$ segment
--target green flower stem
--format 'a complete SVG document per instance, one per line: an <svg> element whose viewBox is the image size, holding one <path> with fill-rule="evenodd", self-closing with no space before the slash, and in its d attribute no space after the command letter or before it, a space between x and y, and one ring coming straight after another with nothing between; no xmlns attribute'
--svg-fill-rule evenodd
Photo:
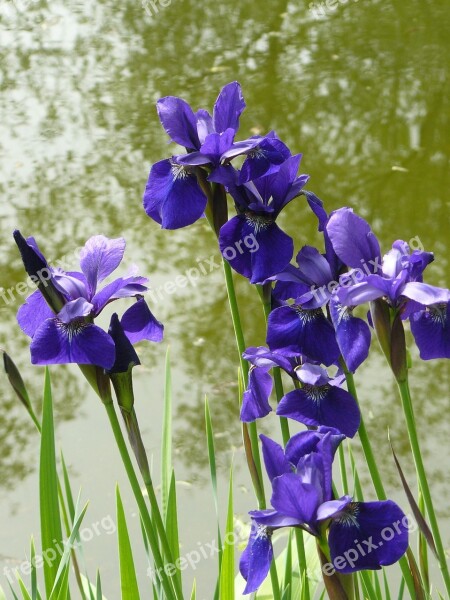
<svg viewBox="0 0 450 600"><path fill-rule="evenodd" d="M387 499L387 497L375 459L373 451L363 418L361 410L361 420L358 432L365 458L378 500L382 501ZM399 561L400 568L412 599L415 594L414 582L405 555ZM341 364L346 377L348 391L349 391L359 405L358 397L353 374L348 369L342 358Z"/></svg>
<svg viewBox="0 0 450 600"><path fill-rule="evenodd" d="M299 528L295 528L295 538L299 564L300 576L301 578L304 572L306 584L304 591L304 600L310 600L310 592L307 571L307 565L303 531ZM266 323L267 323L269 315L272 309L271 304L271 284L258 285L257 289L262 302ZM279 367L272 368L277 403L279 403L284 395L283 382L282 383L281 371ZM291 437L287 418L283 417L279 417L280 424L284 446L286 446Z"/></svg>
<svg viewBox="0 0 450 600"><path fill-rule="evenodd" d="M397 382L400 394L412 452L416 468L417 475L425 507L427 512L439 559L439 565L448 595L450 596L450 577L446 560L445 552L433 504L424 466L416 427L408 380L409 379L397 380Z"/></svg>
<svg viewBox="0 0 450 600"><path fill-rule="evenodd" d="M167 600L182 600L174 590L164 569L164 563L160 552L158 540L140 485L134 470L116 413L112 401L104 403L105 407L118 448L133 492L137 503L145 531L149 541L158 574Z"/></svg>
<svg viewBox="0 0 450 600"><path fill-rule="evenodd" d="M157 532L161 541L162 550L168 564L175 565L162 518L159 505L156 496L146 454L145 448L143 443L137 418L134 408L132 408L131 412L121 409L122 414L128 434L130 443L136 458L147 492L150 503L152 516L156 526ZM177 568L177 577L173 577L172 581L176 591L177 597L183 598L180 582L180 572Z"/></svg>

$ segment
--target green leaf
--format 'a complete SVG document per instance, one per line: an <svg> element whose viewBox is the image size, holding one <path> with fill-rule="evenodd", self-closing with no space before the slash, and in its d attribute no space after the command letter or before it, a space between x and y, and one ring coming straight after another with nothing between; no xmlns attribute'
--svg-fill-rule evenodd
<svg viewBox="0 0 450 600"><path fill-rule="evenodd" d="M385 569L383 569L383 578L384 584L385 596L386 600L391 600L391 597L389 587L389 582L388 582Z"/></svg>
<svg viewBox="0 0 450 600"><path fill-rule="evenodd" d="M231 468L230 475L229 490L225 540L222 559L220 578L219 596L220 600L234 600L235 596L234 575L235 561L234 552L235 554L234 541L234 525L233 502L233 473ZM231 537L233 541L229 543L228 538Z"/></svg>
<svg viewBox="0 0 450 600"><path fill-rule="evenodd" d="M140 598L132 551L122 501L120 495L119 487L116 486L117 519L118 531L118 539L120 568L121 590L121 596L122 600L139 600Z"/></svg>
<svg viewBox="0 0 450 600"><path fill-rule="evenodd" d="M0 354L2 354L3 358L4 369L10 383L17 396L26 409L39 432L40 430L40 424L34 412L27 389L25 385L18 369L11 357L4 351L0 349Z"/></svg>
<svg viewBox="0 0 450 600"><path fill-rule="evenodd" d="M219 551L218 555L219 565L219 573L218 584L220 581L220 573L222 558L222 544L220 526L220 521L218 501L217 480L217 475L215 453L214 435L209 405L207 398L205 396L205 419L208 455L210 470L210 474L213 491L213 495L216 515L218 536L218 541ZM217 585L214 596L214 600L218 600L219 585Z"/></svg>
<svg viewBox="0 0 450 600"><path fill-rule="evenodd" d="M286 555L285 572L283 584L284 590L282 600L290 600L291 596L292 584L292 543L293 533L290 529L289 534L288 542L286 550Z"/></svg>
<svg viewBox="0 0 450 600"><path fill-rule="evenodd" d="M402 484L409 503L415 519L422 533L438 561L439 559L432 533L416 502L412 492L407 482L400 464L396 455L389 435L388 437L394 459Z"/></svg>
<svg viewBox="0 0 450 600"><path fill-rule="evenodd" d="M193 587L190 600L196 600L196 581L194 578Z"/></svg>
<svg viewBox="0 0 450 600"><path fill-rule="evenodd" d="M70 563L68 562L66 563L62 572L62 576L60 579L59 592L57 596L56 595L56 600L68 600L69 596L69 585Z"/></svg>
<svg viewBox="0 0 450 600"><path fill-rule="evenodd" d="M33 536L31 539L30 555L31 571L31 594L32 600L37 600L38 598L37 575L37 571L35 561L36 552L35 551L35 546Z"/></svg>
<svg viewBox="0 0 450 600"><path fill-rule="evenodd" d="M176 483L174 470L172 474L169 491L165 528L173 562L175 566L180 555L179 544L178 522L177 509ZM176 575L181 585L181 573L178 569Z"/></svg>
<svg viewBox="0 0 450 600"><path fill-rule="evenodd" d="M77 538L79 529L87 509L88 505L87 503L78 515L78 507L79 499L78 497L75 515L75 521L67 543L65 545L64 551L61 559L50 598L50 600L55 597L59 598L59 594L56 596L64 582L64 570L69 563L72 548Z"/></svg>
<svg viewBox="0 0 450 600"><path fill-rule="evenodd" d="M7 600L6 597L6 596L2 587L0 585L0 600Z"/></svg>
<svg viewBox="0 0 450 600"><path fill-rule="evenodd" d="M53 404L49 369L46 366L45 377L40 458L39 484L40 490L40 509L42 552L45 559L43 564L45 585L47 596L50 596L56 577L61 557L59 548L62 544L62 532L59 505L56 463L53 411Z"/></svg>
<svg viewBox="0 0 450 600"><path fill-rule="evenodd" d="M101 600L103 599L102 590L101 579L99 570L97 570L96 585L96 597L95 595L96 600Z"/></svg>
<svg viewBox="0 0 450 600"><path fill-rule="evenodd" d="M19 584L22 594L24 600L32 600L30 595L23 581L20 576L16 572L16 577Z"/></svg>
<svg viewBox="0 0 450 600"><path fill-rule="evenodd" d="M166 515L169 491L172 473L172 386L169 347L166 354L165 369L164 404L163 426L162 437L162 464L161 483L162 505L163 515Z"/></svg>

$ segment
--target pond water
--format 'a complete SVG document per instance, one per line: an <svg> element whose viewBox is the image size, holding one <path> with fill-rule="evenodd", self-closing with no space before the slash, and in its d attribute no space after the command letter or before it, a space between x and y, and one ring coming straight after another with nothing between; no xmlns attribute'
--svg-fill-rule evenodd
<svg viewBox="0 0 450 600"><path fill-rule="evenodd" d="M150 165L171 152L153 106L161 95L181 95L195 107L211 106L220 88L233 79L241 82L248 107L241 121L240 138L274 129L294 152L304 152L302 170L312 176L308 187L324 200L328 210L348 204L370 221L386 251L394 239L418 238L425 249L435 251L436 261L427 269L430 284L449 285L449 100L450 15L446 0L357 0L310 4L294 0L203 2L188 0L143 1L1 0L0 5L0 286L7 290L25 278L11 234L15 227L36 238L49 258L68 257L70 267L77 264L70 253L94 233L127 239L126 267L136 263L156 289L200 263L219 259L217 250L205 222L174 232L163 231L142 212L141 199ZM165 349L170 345L174 382L174 463L178 481L182 553L186 553L214 540L216 533L205 446L203 412L205 393L210 401L219 453L221 511L225 510L228 470L233 459L236 473L236 511L242 518L255 504L245 468L237 415L236 354L221 271L217 267L193 285L153 297L153 311L167 325L164 344L139 347L143 367L136 369L138 414L158 481ZM137 549L136 554L142 585L148 584L135 509L102 407L74 367L53 368L58 443L63 448L75 485L91 503L86 517L86 562L92 575L98 565L104 578L104 594L110 599L119 599L117 550L110 519L114 518L114 485L120 483ZM39 539L38 481L37 472L39 441L24 412L0 374L0 514L0 585L8 586L3 567L16 568L27 556L30 533ZM448 475L444 455L448 450L449 368L444 361L421 363L413 346L412 388L424 454L444 531L444 544L449 545ZM388 426L411 484L413 473L399 402L392 379L374 342L369 363L357 373L362 404L389 494L407 508L387 446ZM40 404L43 370L29 366L28 341L15 324L15 314L22 299L17 294L9 303L0 298L0 343L20 365L36 404ZM314 220L300 198L286 210L281 223L300 245L318 242ZM264 343L262 315L255 292L239 279L236 286L243 305L248 344ZM212 557L187 572L187 581L198 578L200 600L209 600L217 562ZM360 471L367 495L373 494L368 477ZM265 421L263 431L275 430L275 418Z"/></svg>

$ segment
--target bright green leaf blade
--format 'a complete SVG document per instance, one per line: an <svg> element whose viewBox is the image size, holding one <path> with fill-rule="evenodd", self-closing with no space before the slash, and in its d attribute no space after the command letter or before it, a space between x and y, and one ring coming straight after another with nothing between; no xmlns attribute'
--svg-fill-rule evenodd
<svg viewBox="0 0 450 600"><path fill-rule="evenodd" d="M38 600L37 574L36 563L35 556L36 558L35 546L33 536L31 539L30 552L31 574L30 573L31 579L31 594L32 600Z"/></svg>
<svg viewBox="0 0 450 600"><path fill-rule="evenodd" d="M87 509L88 505L87 503L78 515L78 506L79 498L78 498L75 516L75 521L69 538L65 546L64 550L55 579L54 585L50 596L50 600L55 597L58 597L57 594L61 586L61 582L64 575L64 571L69 562L72 548L78 536L78 532Z"/></svg>
<svg viewBox="0 0 450 600"><path fill-rule="evenodd" d="M53 414L53 404L49 369L46 366L45 375L44 396L42 420L42 433L41 438L39 483L40 491L40 508L42 553L48 559L44 561L44 576L46 592L49 598L57 574L61 556L58 546L62 546L62 532L59 505L57 479L55 444Z"/></svg>
<svg viewBox="0 0 450 600"><path fill-rule="evenodd" d="M55 600L68 600L69 585L70 563L66 563L64 567L62 575L60 579L59 592Z"/></svg>
<svg viewBox="0 0 450 600"><path fill-rule="evenodd" d="M196 581L194 578L193 587L190 600L196 600Z"/></svg>
<svg viewBox="0 0 450 600"><path fill-rule="evenodd" d="M208 455L210 470L210 474L213 491L213 495L216 515L218 535L218 543L219 551L218 555L219 567L219 573L218 584L220 581L220 572L222 560L222 546L218 500L217 481L217 474L215 454L214 434L208 400L205 396L205 419ZM214 600L218 600L219 586L217 584L214 596Z"/></svg>
<svg viewBox="0 0 450 600"><path fill-rule="evenodd" d="M25 584L19 575L16 572L16 577L20 587L22 595L24 600L31 600L31 597L27 589Z"/></svg>
<svg viewBox="0 0 450 600"><path fill-rule="evenodd" d="M226 529L220 576L219 596L220 600L234 600L235 596L234 573L235 564L234 529L233 498L233 473L231 469L230 476L228 502ZM233 539L230 543L229 538Z"/></svg>
<svg viewBox="0 0 450 600"><path fill-rule="evenodd" d="M288 544L286 550L286 560L284 580L283 583L284 591L283 595L282 600L290 600L291 596L292 584L292 541L293 533L291 530L289 533Z"/></svg>
<svg viewBox="0 0 450 600"><path fill-rule="evenodd" d="M102 589L100 573L101 572L97 571L96 584L96 600L102 600L103 596L102 593Z"/></svg>
<svg viewBox="0 0 450 600"><path fill-rule="evenodd" d="M170 484L172 473L172 386L169 347L166 354L165 369L164 404L163 426L162 437L162 450L161 483L162 509L163 515L167 515L167 507Z"/></svg>
<svg viewBox="0 0 450 600"><path fill-rule="evenodd" d="M118 485L116 488L117 517L118 535L119 556L120 568L121 590L121 596L122 600L139 600L140 598L132 551L122 502Z"/></svg>
<svg viewBox="0 0 450 600"><path fill-rule="evenodd" d="M175 566L180 555L177 507L176 484L175 474L173 470L170 484L167 508L167 512L165 528L173 562ZM181 588L181 572L177 569L177 575Z"/></svg>
<svg viewBox="0 0 450 600"><path fill-rule="evenodd" d="M11 592L13 596L14 600L19 600L19 599L16 594L14 590L11 585L11 584L8 580L8 582L10 589Z"/></svg>

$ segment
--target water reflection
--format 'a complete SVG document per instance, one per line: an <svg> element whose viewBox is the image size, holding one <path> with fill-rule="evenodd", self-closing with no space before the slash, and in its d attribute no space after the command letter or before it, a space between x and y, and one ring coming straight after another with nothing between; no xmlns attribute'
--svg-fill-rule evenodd
<svg viewBox="0 0 450 600"><path fill-rule="evenodd" d="M151 20L138 1L105 0L88 3L52 1L23 2L21 10L1 4L0 155L0 248L1 256L0 285L7 289L24 279L17 253L11 242L11 230L16 226L40 240L48 256L59 258L97 233L128 238L128 265L135 261L157 287L217 252L205 222L175 233L163 232L143 215L140 200L150 164L172 151L157 120L154 103L162 94L185 96L195 107L212 105L220 87L235 78L242 82L248 108L242 121L242 137L274 128L294 150L304 152L303 170L312 175L310 187L327 202L329 210L348 203L370 220L386 249L397 238L419 236L426 249L434 249L437 261L430 269L430 282L443 285L448 278L448 202L450 146L446 105L450 94L448 29L450 17L443 3L359 0L317 20L302 3L282 0L265 5L249 1L214 3L175 0ZM189 384L176 395L176 443L183 479L207 478L202 399L209 394L222 464L228 466L230 448L240 444L236 392L236 357L220 269L185 290L163 298L154 311L166 323L167 341L171 343L175 377L182 373ZM438 456L448 433L442 416L448 408L448 370L441 360L425 364L415 360L413 383L418 421L436 490L445 484ZM386 426L391 426L399 454L408 453L399 406L392 410L395 391L375 346L371 365L358 373L364 407L374 415L369 424L378 451L386 456ZM6 451L0 459L0 480L5 488L29 473L26 417L15 406L8 389L1 385L0 440ZM28 367L27 340L18 331L14 317L20 299L10 306L0 301L0 342L22 366L34 398L40 398L39 370ZM59 420L77 418L82 410L89 413L77 369L61 368L55 383ZM288 207L282 223L301 245L316 238L315 224L301 200ZM244 309L249 344L261 344L265 336L257 296L239 279L238 290ZM152 346L141 350L149 366L160 360L161 348ZM381 465L391 487L397 487L394 471L387 458Z"/></svg>

